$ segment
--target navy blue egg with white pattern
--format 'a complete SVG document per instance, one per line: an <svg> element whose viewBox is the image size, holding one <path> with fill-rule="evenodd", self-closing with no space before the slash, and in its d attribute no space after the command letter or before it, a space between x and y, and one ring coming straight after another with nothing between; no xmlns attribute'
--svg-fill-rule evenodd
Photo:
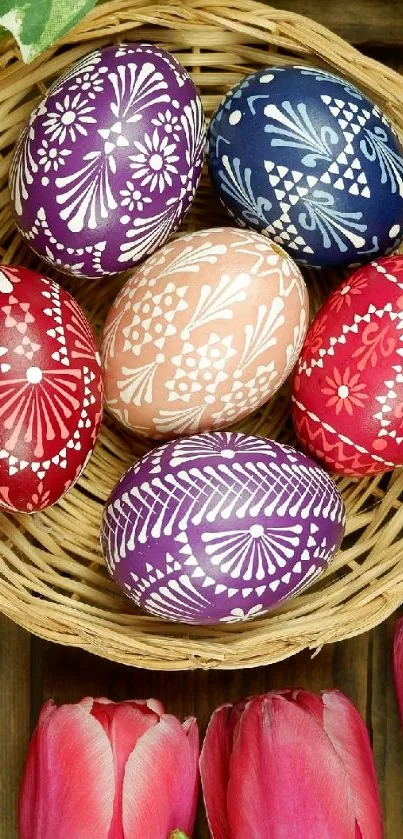
<svg viewBox="0 0 403 839"><path fill-rule="evenodd" d="M316 267L339 267L362 263L394 249L403 238L403 149L394 130L379 108L347 81L317 68L291 66L264 69L246 78L228 93L214 114L209 128L209 163L210 173L221 200L237 223L260 231L281 245L299 262Z"/></svg>

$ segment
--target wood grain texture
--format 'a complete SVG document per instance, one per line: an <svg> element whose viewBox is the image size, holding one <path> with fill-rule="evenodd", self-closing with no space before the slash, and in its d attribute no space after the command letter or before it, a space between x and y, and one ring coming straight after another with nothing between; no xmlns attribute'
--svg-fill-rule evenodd
<svg viewBox="0 0 403 839"><path fill-rule="evenodd" d="M35 639L0 616L0 839L16 839L15 802L30 729L34 726L43 700L53 698L59 703L76 701L84 695L107 696L114 700L155 696L161 699L169 711L181 717L196 713L203 733L213 708L220 704L274 688L301 687L315 691L336 686L354 701L368 725L373 746L384 811L385 839L403 839L403 739L399 723L391 673L391 641L396 615L372 632L342 643L324 647L314 658L305 653L273 666L251 670L220 672L159 673L127 668L74 649L61 647ZM321 0L271 0L271 4L310 16L343 36L360 45L380 60L403 72L403 63L397 50L391 51L390 44L403 44L403 15L400 0L360 0L344 5L334 0L326 4ZM207 827L201 809L194 839L208 839ZM385 45L376 50L366 48L372 43Z"/></svg>
<svg viewBox="0 0 403 839"><path fill-rule="evenodd" d="M30 635L0 615L0 835L1 839L13 839L16 835L16 806L19 780L24 761L30 733Z"/></svg>
<svg viewBox="0 0 403 839"><path fill-rule="evenodd" d="M356 45L380 45L397 46L403 44L403 8L400 0L355 0L349 3L331 2L323 2L323 0L266 0L267 4L276 8L291 11L309 17L332 30L345 39Z"/></svg>

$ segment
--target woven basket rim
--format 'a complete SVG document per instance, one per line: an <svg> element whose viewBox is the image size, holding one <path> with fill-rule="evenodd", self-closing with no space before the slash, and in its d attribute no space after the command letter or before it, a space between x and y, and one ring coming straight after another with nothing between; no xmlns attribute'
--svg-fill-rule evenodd
<svg viewBox="0 0 403 839"><path fill-rule="evenodd" d="M306 648L312 649L365 632L386 618L403 602L403 541L399 535L403 525L403 471L362 481L338 480L349 512L347 531L349 543L317 585L266 616L247 623L204 627L174 625L134 612L107 577L99 551L95 549L100 512L109 491L99 483L106 466L117 479L132 460L134 448L141 455L145 445L121 434L108 419L96 452L80 482L58 505L32 517L0 515L0 610L19 625L45 639L81 648L112 660L149 669L163 670L254 667L284 659ZM379 102L403 138L403 76L365 56L324 27L293 12L278 10L251 0L176 0L146 3L142 0L112 0L94 8L80 25L28 66L16 59L16 48L10 38L2 43L0 53L0 114L3 118L0 166L0 228L5 245L1 250L3 263L38 264L13 231L6 182L12 146L33 104L45 90L45 83L96 45L128 39L153 38L176 52L193 74L209 115L223 90L255 66L282 62L305 63L328 67L356 83ZM251 433L271 435L285 420L288 393L283 390L261 411L240 427ZM74 525L85 506L86 525L77 559L73 542ZM202 227L203 185L200 199L185 229ZM91 308L92 284L80 289L79 299L84 308ZM313 293L317 294L318 280L312 276Z"/></svg>

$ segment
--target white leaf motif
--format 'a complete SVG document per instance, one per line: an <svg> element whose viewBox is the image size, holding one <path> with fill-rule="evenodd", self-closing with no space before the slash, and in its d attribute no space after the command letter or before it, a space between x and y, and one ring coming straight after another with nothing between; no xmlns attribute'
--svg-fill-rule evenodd
<svg viewBox="0 0 403 839"><path fill-rule="evenodd" d="M115 102L111 103L111 110L116 118L132 123L136 122L142 118L142 111L154 104L161 102L169 102L171 97L165 92L168 86L162 74L156 71L154 63L146 62L142 66L132 63L117 66L117 72L109 73L109 78L112 84L115 95Z"/></svg>
<svg viewBox="0 0 403 839"><path fill-rule="evenodd" d="M153 398L152 389L154 377L159 365L164 358L158 354L155 361L147 365L137 368L131 368L123 367L122 372L126 379L117 382L121 398L125 404L132 404L139 406L144 402L151 403Z"/></svg>
<svg viewBox="0 0 403 839"><path fill-rule="evenodd" d="M242 369L246 367L259 356L277 343L277 339L274 333L285 323L285 318L283 313L284 307L284 300L280 297L275 297L269 309L263 304L259 306L258 313L255 324L248 324L245 328L245 348L238 366Z"/></svg>
<svg viewBox="0 0 403 839"><path fill-rule="evenodd" d="M60 213L61 218L68 223L69 229L73 232L79 232L83 230L86 222L91 230L96 229L101 221L109 217L109 211L116 209L117 204L112 193L109 178L109 172L114 173L115 169L113 158L104 156L100 151L87 154L83 159L86 163L84 167L73 174L66 177L56 177L56 187L62 191L56 196L57 203L65 208Z"/></svg>
<svg viewBox="0 0 403 839"><path fill-rule="evenodd" d="M227 250L227 246L223 244L216 244L209 241L203 243L198 247L189 246L181 249L179 254L175 257L171 259L169 252L167 255L168 259L164 267L159 274L160 277L166 276L180 272L198 273L203 264L214 264L218 261L218 257L226 254Z"/></svg>
<svg viewBox="0 0 403 839"><path fill-rule="evenodd" d="M235 276L223 274L217 286L203 285L200 294L199 300L191 319L186 329L182 332L182 336L185 340L191 331L209 322L220 318L228 320L234 318L233 304L243 302L246 298L246 294L245 290L250 284L251 280L249 274L245 273L240 273Z"/></svg>
<svg viewBox="0 0 403 839"><path fill-rule="evenodd" d="M181 410L161 410L154 421L158 432L162 434L172 434L179 435L184 432L188 433L199 429L201 418L206 407L205 403Z"/></svg>

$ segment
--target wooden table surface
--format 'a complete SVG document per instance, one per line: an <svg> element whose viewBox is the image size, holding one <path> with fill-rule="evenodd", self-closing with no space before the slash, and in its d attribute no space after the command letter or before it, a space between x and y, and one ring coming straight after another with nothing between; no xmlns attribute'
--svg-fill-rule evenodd
<svg viewBox="0 0 403 839"><path fill-rule="evenodd" d="M274 688L299 686L316 691L335 686L343 691L354 701L367 723L372 741L383 804L386 839L403 839L403 740L400 730L391 676L391 639L396 616L371 632L348 641L323 648L314 658L304 653L278 665L250 670L227 672L155 673L117 665L75 649L58 646L40 641L0 615L0 839L16 839L16 795L28 741L42 703L52 696L58 703L75 701L84 695L107 696L115 700L156 696L164 702L168 710L181 716L196 714L203 730L214 707L225 701L235 701L244 696ZM403 72L403 9L401 0L358 0L348 3L330 0L272 0L271 5L289 9L314 18L380 60ZM201 813L194 839L207 839L208 833Z"/></svg>

